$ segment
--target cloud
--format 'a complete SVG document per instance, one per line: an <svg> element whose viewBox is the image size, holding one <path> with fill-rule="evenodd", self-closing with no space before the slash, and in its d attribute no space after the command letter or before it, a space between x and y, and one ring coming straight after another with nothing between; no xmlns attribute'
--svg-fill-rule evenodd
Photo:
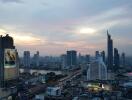
<svg viewBox="0 0 132 100"><path fill-rule="evenodd" d="M46 39L43 38L45 37L42 38L38 36L34 35L36 34L28 33L16 32L12 32L8 33L6 30L2 29L0 29L0 35L5 35L6 33L10 35L10 36L14 38L14 41L15 45L25 45L29 46L38 45L45 44L46 40Z"/></svg>
<svg viewBox="0 0 132 100"><path fill-rule="evenodd" d="M22 35L12 34L12 37L14 37L14 41L16 45L26 45L30 46L44 44L45 42L44 38L43 40L40 38L33 36L26 35Z"/></svg>
<svg viewBox="0 0 132 100"><path fill-rule="evenodd" d="M23 1L21 0L0 0L0 2L5 3L23 3Z"/></svg>
<svg viewBox="0 0 132 100"><path fill-rule="evenodd" d="M1 2L6 2L4 3L14 2L12 3L19 2L24 2L24 4L20 5L12 4L14 5L2 5L2 3L0 3L0 28L1 28L0 32L6 33L5 32L5 30L9 32L15 34L11 34L15 39L15 44L16 42L18 48L27 48L32 51L37 49L44 54L46 53L50 54L57 54L61 53L70 48L76 49L83 52L90 52L90 53L95 51L98 49L100 50L105 49L106 43L106 30L109 29L114 39L114 42L118 42L118 44L122 44L116 39L120 37L127 41L132 35L127 33L132 33L131 25L132 21L132 16L131 12L132 8L130 2L131 1L124 0L120 0L120 2L113 0L108 1L104 0L56 0L58 1L49 0L45 1L41 0L1 0ZM125 42L125 43L126 45L129 43ZM123 48L123 46L120 47Z"/></svg>

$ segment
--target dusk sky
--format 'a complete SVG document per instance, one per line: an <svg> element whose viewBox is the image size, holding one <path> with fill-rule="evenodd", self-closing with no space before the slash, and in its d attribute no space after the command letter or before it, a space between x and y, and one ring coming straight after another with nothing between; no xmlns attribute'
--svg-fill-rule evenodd
<svg viewBox="0 0 132 100"><path fill-rule="evenodd" d="M118 48L120 53L124 52L128 55L132 55L132 0L0 0L0 34L5 35L3 34L8 33L14 37L16 47L21 55L23 54L23 51L27 50L31 51L32 55L35 51L39 50L41 55L57 55L65 53L68 50L74 49L83 54L93 54L97 50L106 50L107 42L107 36L106 32L108 28L110 34L111 34L114 41L114 47Z"/></svg>

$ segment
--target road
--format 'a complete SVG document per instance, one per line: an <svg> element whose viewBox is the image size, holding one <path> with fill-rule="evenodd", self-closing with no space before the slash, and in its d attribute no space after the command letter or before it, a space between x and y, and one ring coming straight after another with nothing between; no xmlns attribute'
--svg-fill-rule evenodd
<svg viewBox="0 0 132 100"><path fill-rule="evenodd" d="M81 75L82 71L81 73L81 70L77 70L72 72L68 75L68 76L63 78L59 80L57 86L62 88L65 83L66 85L67 80L68 81L74 80L72 79L79 75Z"/></svg>

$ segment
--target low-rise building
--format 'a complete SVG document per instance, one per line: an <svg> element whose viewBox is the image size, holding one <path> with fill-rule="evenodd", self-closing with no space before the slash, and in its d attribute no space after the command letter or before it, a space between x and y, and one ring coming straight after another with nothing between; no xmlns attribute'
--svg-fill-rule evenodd
<svg viewBox="0 0 132 100"><path fill-rule="evenodd" d="M47 87L46 95L47 94L49 96L61 96L61 88L59 87Z"/></svg>

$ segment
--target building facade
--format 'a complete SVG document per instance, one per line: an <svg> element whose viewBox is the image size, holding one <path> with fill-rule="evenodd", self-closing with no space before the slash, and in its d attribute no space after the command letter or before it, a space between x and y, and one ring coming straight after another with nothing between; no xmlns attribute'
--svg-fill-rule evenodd
<svg viewBox="0 0 132 100"><path fill-rule="evenodd" d="M75 68L75 67L77 64L77 52L74 50L70 50L72 51L67 51L67 66L69 66L71 68Z"/></svg>
<svg viewBox="0 0 132 100"><path fill-rule="evenodd" d="M112 41L111 36L108 32L107 30L107 51L108 55L107 64L109 70L113 70L113 39Z"/></svg>
<svg viewBox="0 0 132 100"><path fill-rule="evenodd" d="M101 53L102 59L103 57L103 62L106 63L105 52L106 51L102 51Z"/></svg>
<svg viewBox="0 0 132 100"><path fill-rule="evenodd" d="M114 70L115 72L118 71L119 67L120 67L120 57L118 51L118 49L116 48L114 48Z"/></svg>
<svg viewBox="0 0 132 100"><path fill-rule="evenodd" d="M96 51L95 53L95 57L98 58L100 55L99 51Z"/></svg>
<svg viewBox="0 0 132 100"><path fill-rule="evenodd" d="M86 54L88 55L85 55L85 61L86 63L90 63L90 55Z"/></svg>
<svg viewBox="0 0 132 100"><path fill-rule="evenodd" d="M121 58L121 66L124 67L126 66L126 60L125 53L122 53Z"/></svg>
<svg viewBox="0 0 132 100"><path fill-rule="evenodd" d="M35 67L39 67L40 63L38 62L40 62L39 51L37 51L35 55L34 53L33 60L33 66Z"/></svg>
<svg viewBox="0 0 132 100"><path fill-rule="evenodd" d="M61 69L63 70L68 69L67 66L67 56L68 55L65 54L61 55L61 60L62 68Z"/></svg>
<svg viewBox="0 0 132 100"><path fill-rule="evenodd" d="M17 51L15 48L13 38L11 37L7 34L6 36L0 36L0 85L1 87L5 87L6 80L7 81L14 79L17 79L19 76L19 59Z"/></svg>
<svg viewBox="0 0 132 100"><path fill-rule="evenodd" d="M31 63L30 58L30 51L24 51L23 61L24 67L29 68L30 66L30 61Z"/></svg>
<svg viewBox="0 0 132 100"><path fill-rule="evenodd" d="M91 61L91 62L87 71L87 80L107 80L107 68L103 61L103 60L101 56L97 58L96 59L96 60Z"/></svg>

